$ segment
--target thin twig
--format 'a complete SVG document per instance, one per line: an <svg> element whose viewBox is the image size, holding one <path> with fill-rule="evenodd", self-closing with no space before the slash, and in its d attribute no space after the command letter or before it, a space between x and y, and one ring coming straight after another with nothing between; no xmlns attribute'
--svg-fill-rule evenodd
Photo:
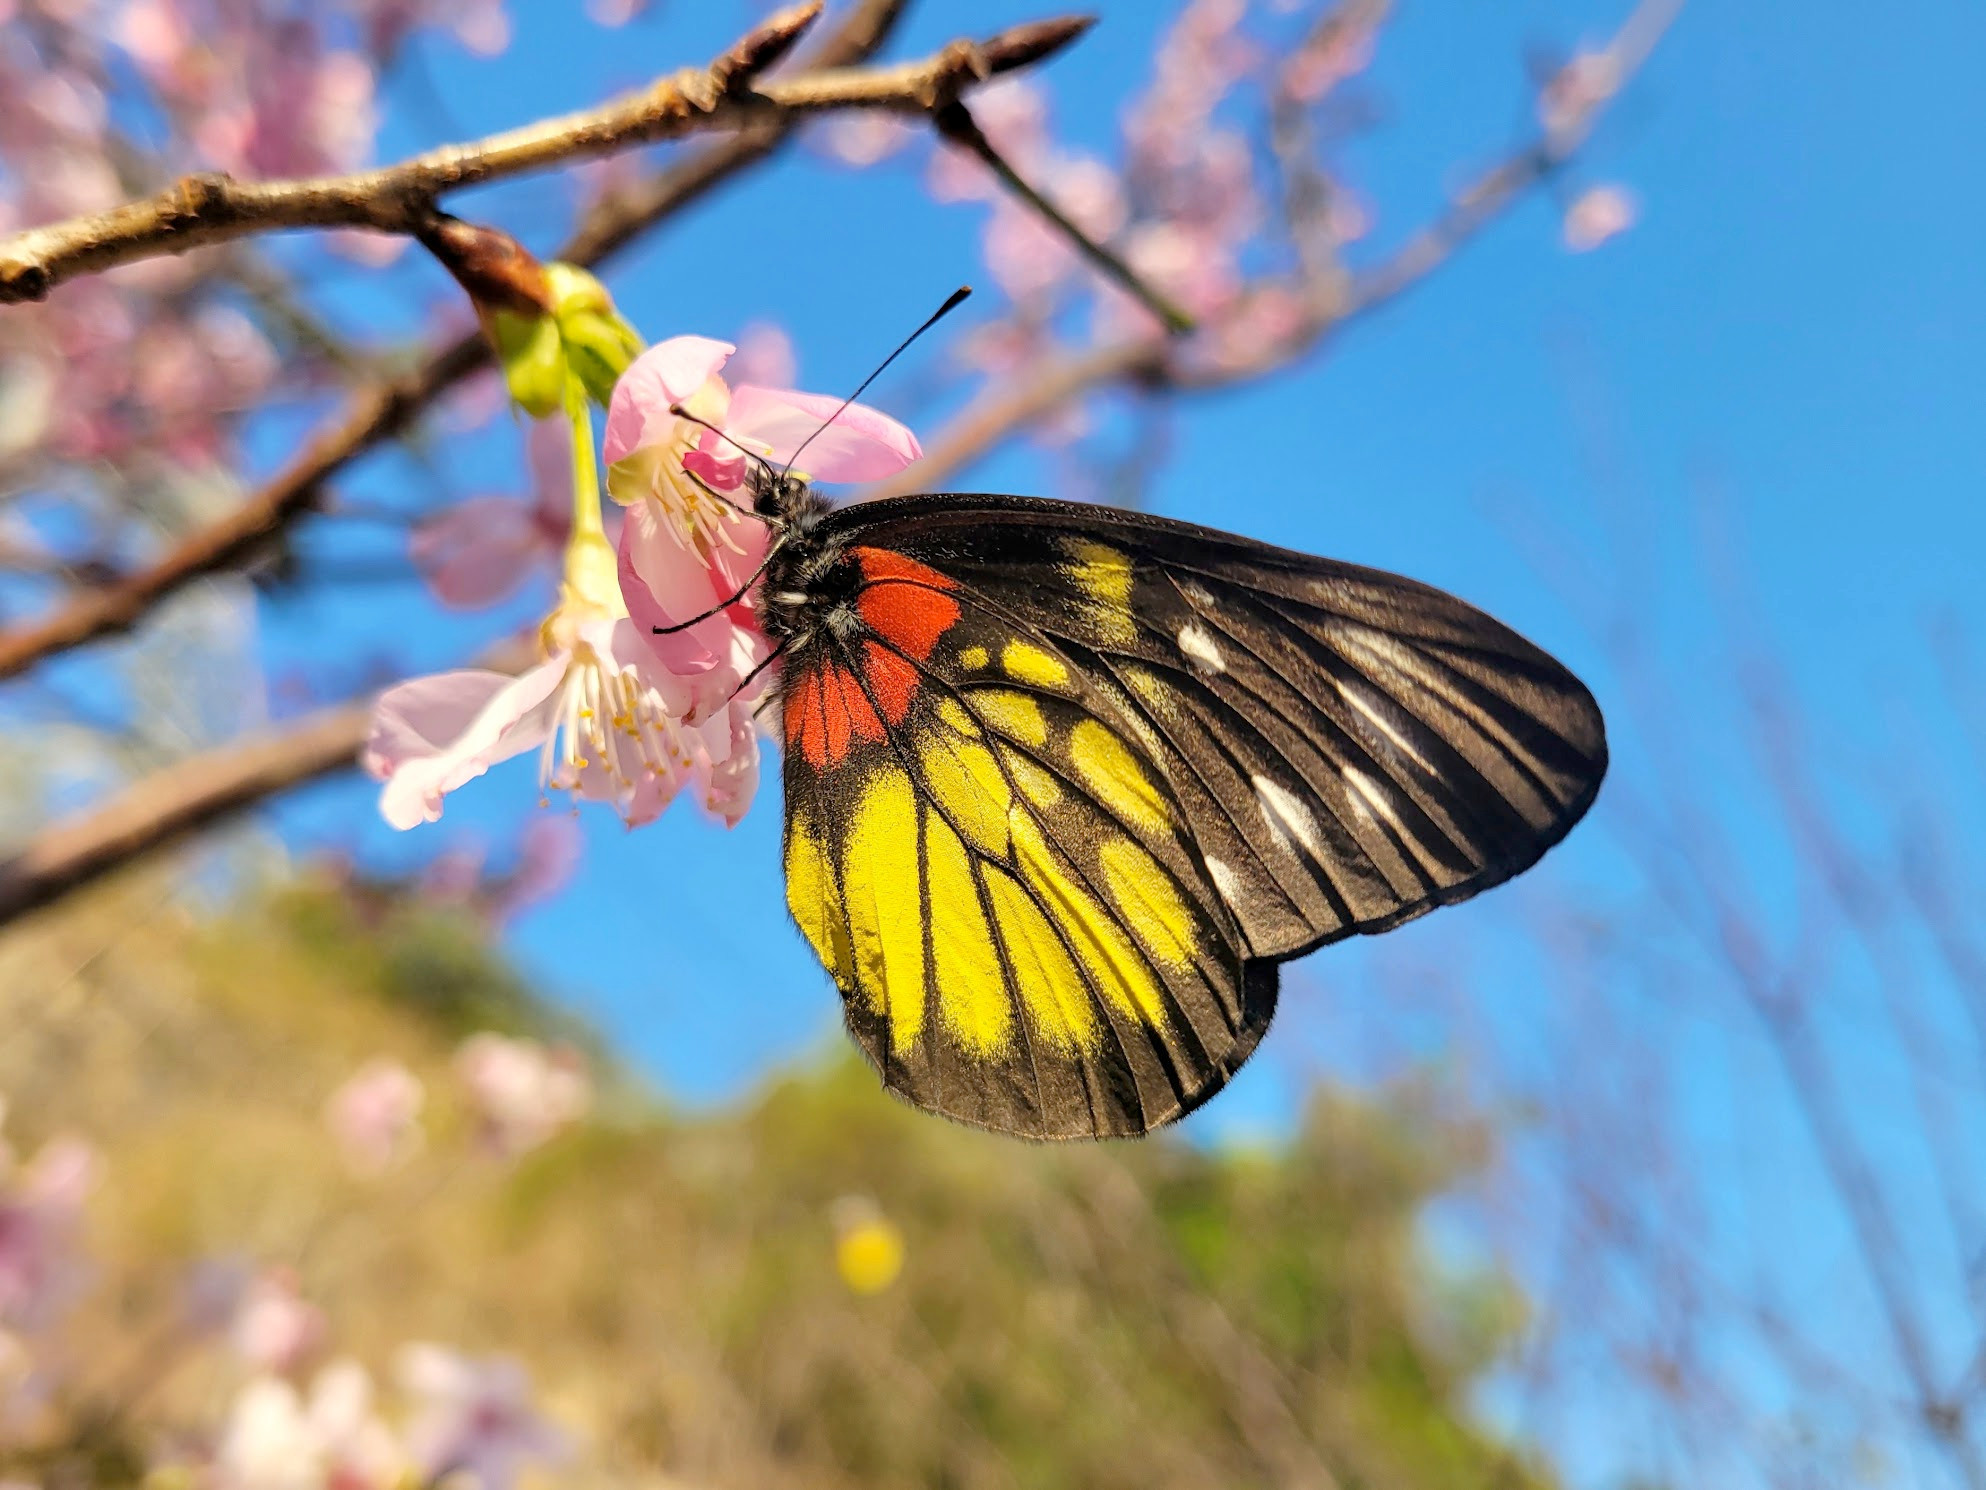
<svg viewBox="0 0 1986 1490"><path fill-rule="evenodd" d="M1189 334L1197 328L1194 321L1184 310L1134 271L1127 262L1103 244L1094 239L1062 211L1059 206L1029 183L992 145L962 102L954 101L936 112L933 122L943 136L977 156L1011 191L1067 238L1082 255L1159 318L1173 335Z"/></svg>
<svg viewBox="0 0 1986 1490"><path fill-rule="evenodd" d="M267 182L240 182L220 173L191 175L149 198L97 214L24 230L0 242L0 304L39 299L70 277L161 254L174 254L251 234L297 228L355 228L414 236L432 221L439 197L449 192L709 130L733 129L787 116L850 108L878 108L925 114L942 108L975 82L1044 59L1081 34L1089 22L1071 18L1012 28L983 42L957 41L921 61L880 67L816 69L783 81L757 82L758 72L782 55L819 14L822 0L810 0L767 19L705 69L683 69L617 101L465 143L441 146L388 167L342 175Z"/></svg>
<svg viewBox="0 0 1986 1490"><path fill-rule="evenodd" d="M1013 433L1051 417L1080 395L1127 382L1180 391L1203 391L1253 381L1284 368L1359 317L1387 305L1424 280L1519 199L1562 167L1586 140L1604 107L1640 66L1682 5L1682 0L1644 0L1617 31L1605 54L1613 60L1617 85L1608 99L1599 100L1570 128L1560 127L1528 142L1479 175L1453 198L1447 209L1383 263L1357 276L1327 275L1308 287L1301 324L1242 360L1190 360L1161 339L1134 340L1034 362L971 404L928 444L924 458L899 476L864 490L865 499L935 488Z"/></svg>

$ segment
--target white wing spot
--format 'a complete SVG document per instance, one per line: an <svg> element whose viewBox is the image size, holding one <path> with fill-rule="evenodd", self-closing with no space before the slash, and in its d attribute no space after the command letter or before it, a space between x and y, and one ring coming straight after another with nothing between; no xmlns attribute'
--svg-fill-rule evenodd
<svg viewBox="0 0 1986 1490"><path fill-rule="evenodd" d="M1224 862L1206 855L1204 861L1206 868L1216 890L1231 908L1240 909L1245 902L1246 896L1245 887L1236 872Z"/></svg>
<svg viewBox="0 0 1986 1490"><path fill-rule="evenodd" d="M1219 674L1225 671L1224 659L1213 636L1196 621L1188 621L1178 632L1177 641L1181 652L1203 671Z"/></svg>
<svg viewBox="0 0 1986 1490"><path fill-rule="evenodd" d="M1265 823L1278 840L1287 848L1294 839L1313 859L1323 859L1322 841L1315 818L1301 799L1273 779L1258 774L1251 777Z"/></svg>
<svg viewBox="0 0 1986 1490"><path fill-rule="evenodd" d="M1432 775L1435 769L1393 723L1384 716L1362 690L1340 684L1339 691L1344 698L1369 721L1398 749Z"/></svg>
<svg viewBox="0 0 1986 1490"><path fill-rule="evenodd" d="M1405 831L1396 809L1382 788L1365 774L1350 766L1342 767L1342 774L1350 791L1352 806L1370 819L1375 812L1397 830Z"/></svg>

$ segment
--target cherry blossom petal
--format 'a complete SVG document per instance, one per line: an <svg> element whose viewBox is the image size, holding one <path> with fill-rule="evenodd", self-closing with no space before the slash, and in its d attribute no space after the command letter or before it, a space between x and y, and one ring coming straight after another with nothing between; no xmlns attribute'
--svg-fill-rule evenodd
<svg viewBox="0 0 1986 1490"><path fill-rule="evenodd" d="M622 592L633 628L665 671L691 682L695 695L690 711L694 715L719 704L742 676L733 666L739 656L750 657L746 670L764 655L767 644L753 622L748 603L742 602L682 632L654 635L653 627L674 625L705 612L736 591L759 565L767 538L760 523L737 523L734 534L744 552L721 551L714 565L687 544L655 513L653 504L643 503L627 510L619 549Z"/></svg>
<svg viewBox="0 0 1986 1490"><path fill-rule="evenodd" d="M417 526L410 541L410 557L437 599L451 608L474 609L494 604L514 593L549 552L535 505L510 497L489 495L469 498L446 509Z"/></svg>
<svg viewBox="0 0 1986 1490"><path fill-rule="evenodd" d="M771 460L784 463L805 443L805 470L824 481L876 481L902 470L923 456L920 444L908 428L878 410L856 403L837 413L842 401L834 396L741 385L733 391L726 430L742 438L762 442L771 448Z"/></svg>
<svg viewBox="0 0 1986 1490"><path fill-rule="evenodd" d="M542 706L556 693L568 661L560 655L514 678L496 672L462 670L411 680L386 691L377 702L363 761L366 770L385 783L379 805L388 823L403 830L440 817L444 795L481 775L493 764L544 743L554 723Z"/></svg>
<svg viewBox="0 0 1986 1490"><path fill-rule="evenodd" d="M705 746L706 759L700 772L701 806L734 828L749 809L757 788L760 769L760 748L750 705L741 701L696 728Z"/></svg>
<svg viewBox="0 0 1986 1490"><path fill-rule="evenodd" d="M690 401L720 369L735 349L732 344L698 336L676 336L659 343L637 357L616 383L610 402L604 438L603 462L611 466L636 449L665 439L678 421L670 406Z"/></svg>

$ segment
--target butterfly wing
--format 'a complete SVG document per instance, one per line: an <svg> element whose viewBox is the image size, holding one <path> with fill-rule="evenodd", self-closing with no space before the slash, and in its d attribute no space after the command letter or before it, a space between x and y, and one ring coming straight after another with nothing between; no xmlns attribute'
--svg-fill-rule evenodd
<svg viewBox="0 0 1986 1490"><path fill-rule="evenodd" d="M1425 585L1141 514L1030 498L918 496L843 510L828 521L853 570L851 620L816 636L786 679L788 904L842 987L851 1030L893 1091L955 1118L1033 1137L1100 1136L1144 1132L1205 1102L1253 1050L1275 1006L1276 962L1355 931L1379 931L1519 873L1568 831L1594 796L1607 758L1599 713L1586 689L1550 658L1480 612Z"/></svg>

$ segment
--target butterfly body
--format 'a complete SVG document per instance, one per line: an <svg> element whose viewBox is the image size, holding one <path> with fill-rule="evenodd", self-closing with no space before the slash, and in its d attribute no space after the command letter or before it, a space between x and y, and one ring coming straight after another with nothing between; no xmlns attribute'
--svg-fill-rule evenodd
<svg viewBox="0 0 1986 1490"><path fill-rule="evenodd" d="M1036 1138L1139 1135L1207 1101L1252 1052L1274 1013L1278 963L1345 935L1383 930L1520 873L1569 830L1595 795L1607 760L1600 713L1582 684L1544 653L1454 597L1407 580L1148 515L1034 498L924 494L836 510L799 479L764 473L755 501L778 535L756 600L761 623L781 652L788 908L840 988L850 1031L894 1093L961 1121Z"/></svg>

